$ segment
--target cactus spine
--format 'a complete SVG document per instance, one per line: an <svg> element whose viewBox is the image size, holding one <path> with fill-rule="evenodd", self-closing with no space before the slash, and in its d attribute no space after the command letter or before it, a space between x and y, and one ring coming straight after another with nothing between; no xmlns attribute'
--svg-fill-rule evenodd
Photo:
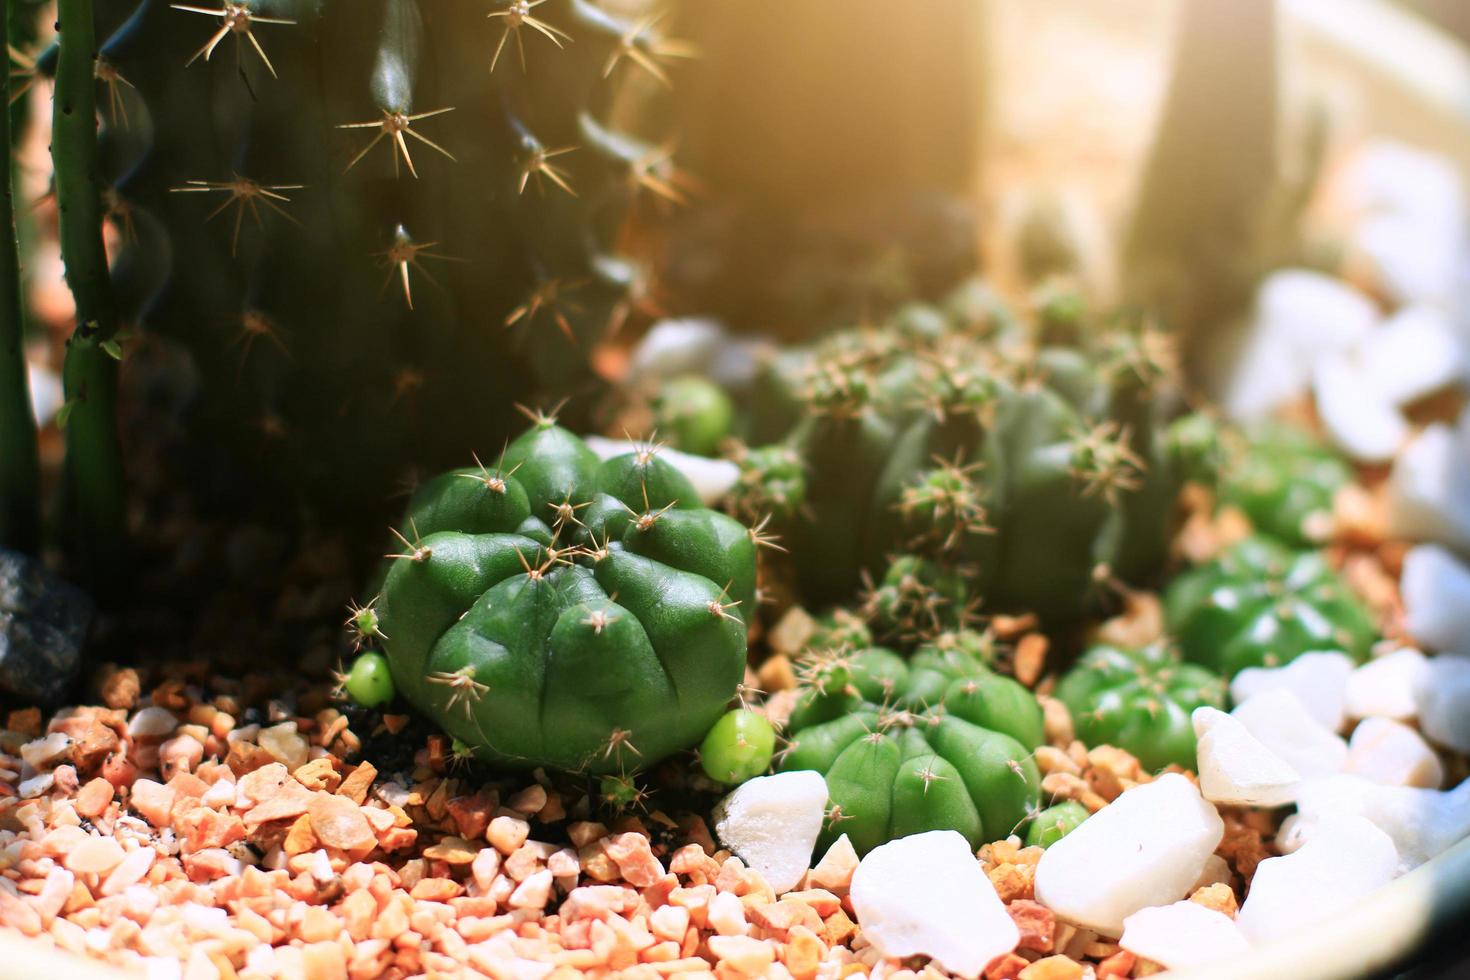
<svg viewBox="0 0 1470 980"><path fill-rule="evenodd" d="M7 109L0 120L0 226L0 546L34 552L39 545L39 464L35 428L33 422L23 338L24 323L19 268L19 258L12 200L12 169L11 114ZM0 51L6 48L9 38L8 11L0 13ZM11 81L8 73L0 79L0 104L10 104Z"/></svg>

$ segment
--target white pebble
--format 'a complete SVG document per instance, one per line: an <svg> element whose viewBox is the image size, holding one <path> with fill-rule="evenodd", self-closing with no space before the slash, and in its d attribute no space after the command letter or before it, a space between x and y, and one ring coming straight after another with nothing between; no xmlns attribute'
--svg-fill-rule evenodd
<svg viewBox="0 0 1470 980"><path fill-rule="evenodd" d="M744 911L744 906L733 892L720 892L710 900L707 911L707 920L710 928L714 929L718 934L727 936L744 935L749 931Z"/></svg>
<svg viewBox="0 0 1470 980"><path fill-rule="evenodd" d="M1374 659L1354 669L1346 682L1346 711L1351 717L1360 718L1379 717L1400 720L1412 718L1417 714L1420 692L1427 677L1428 660L1419 650L1405 647Z"/></svg>
<svg viewBox="0 0 1470 980"><path fill-rule="evenodd" d="M1381 463L1389 461L1410 435L1410 427L1396 406L1385 396L1379 394L1373 383L1373 367L1342 354L1323 356L1314 366L1312 383L1316 407L1330 441L1350 457L1363 463Z"/></svg>
<svg viewBox="0 0 1470 980"><path fill-rule="evenodd" d="M1249 945L1232 919L1225 914L1197 903L1184 900L1169 905L1143 909L1126 918L1119 945L1138 956L1160 963L1171 969L1206 963L1245 953Z"/></svg>
<svg viewBox="0 0 1470 980"><path fill-rule="evenodd" d="M1198 769L1201 793L1205 799L1215 803L1269 807L1279 807L1293 801L1300 776L1295 770L1253 736L1240 721L1222 711L1209 707L1199 707L1191 715L1197 740Z"/></svg>
<svg viewBox="0 0 1470 980"><path fill-rule="evenodd" d="M1172 773L1131 788L1045 851L1035 873L1036 898L1064 920L1110 936L1120 936L1125 918L1143 908L1169 904L1185 896L1223 836L1224 824L1213 806L1203 799L1195 785L1182 775Z"/></svg>
<svg viewBox="0 0 1470 980"><path fill-rule="evenodd" d="M1410 633L1427 648L1470 657L1470 567L1445 548L1435 544L1421 544L1411 549L1404 558L1401 585L1407 627Z"/></svg>
<svg viewBox="0 0 1470 980"><path fill-rule="evenodd" d="M1395 536L1439 543L1470 554L1470 448L1470 436L1455 431L1443 423L1435 423L1426 427L1395 459L1387 485L1388 530Z"/></svg>
<svg viewBox="0 0 1470 980"><path fill-rule="evenodd" d="M993 959L1015 949L1021 935L962 834L946 830L916 834L881 845L865 855L853 876L850 899L865 938L887 958L927 955L942 969L967 979L979 976Z"/></svg>
<svg viewBox="0 0 1470 980"><path fill-rule="evenodd" d="M127 730L130 737L134 739L154 739L159 741L171 734L179 725L179 721L173 713L159 706L147 706L136 712L129 721Z"/></svg>
<svg viewBox="0 0 1470 980"><path fill-rule="evenodd" d="M1432 741L1461 752L1470 752L1470 658L1441 655L1427 659L1425 684L1420 691L1417 712L1421 731Z"/></svg>
<svg viewBox="0 0 1470 980"><path fill-rule="evenodd" d="M1245 337L1243 351L1231 369L1222 403L1230 417L1240 419L1259 417L1308 391L1314 366L1324 354L1350 349L1362 340L1378 319L1378 311L1370 299L1334 277L1308 270L1290 269L1276 272L1264 280L1256 295L1252 320Z"/></svg>
<svg viewBox="0 0 1470 980"><path fill-rule="evenodd" d="M1338 816L1323 824L1319 833L1293 854L1266 859L1258 865L1245 902L1235 920L1241 934L1253 944L1289 935L1302 935L1308 927L1331 917L1334 913L1390 881L1397 872L1400 858L1390 837L1368 820L1354 816Z"/></svg>
<svg viewBox="0 0 1470 980"><path fill-rule="evenodd" d="M1396 406L1404 406L1458 381L1465 375L1466 357L1462 341L1445 313L1437 308L1425 305L1405 308L1383 322L1381 326L1367 335L1358 353L1359 362L1370 369L1372 386L1383 398Z"/></svg>
<svg viewBox="0 0 1470 980"><path fill-rule="evenodd" d="M1399 722L1384 718L1367 718L1355 728L1349 741L1349 751L1346 772L1362 776L1377 783L1435 789L1440 787L1444 778L1443 767L1437 755L1417 731Z"/></svg>
<svg viewBox="0 0 1470 980"><path fill-rule="evenodd" d="M646 383L683 374L704 374L723 386L738 387L749 385L759 371L763 353L771 344L745 337L732 337L720 322L711 318L691 318L664 319L654 325L635 348L630 361L629 381L636 384Z"/></svg>
<svg viewBox="0 0 1470 980"><path fill-rule="evenodd" d="M22 759L31 769L39 771L49 769L60 763L72 748L72 739L63 732L51 732L43 737L24 743L19 750Z"/></svg>
<svg viewBox="0 0 1470 980"><path fill-rule="evenodd" d="M1270 689L1284 688L1292 692L1314 718L1331 731L1340 731L1345 719L1348 680L1354 669L1354 661L1343 652L1306 652L1284 666L1271 668L1265 667L1243 669L1230 683L1230 693L1234 703L1241 704L1254 695Z"/></svg>
<svg viewBox="0 0 1470 980"><path fill-rule="evenodd" d="M1279 687L1261 691L1236 707L1231 714L1268 748L1298 772L1302 780L1341 772L1347 758L1347 743L1318 722L1298 697L1289 690Z"/></svg>
<svg viewBox="0 0 1470 980"><path fill-rule="evenodd" d="M1298 791L1298 813L1284 821L1277 841L1283 851L1294 851L1322 834L1335 819L1351 815L1367 819L1390 837L1397 849L1400 872L1411 870L1443 852L1470 833L1470 780L1448 791L1376 784L1355 774L1305 781Z"/></svg>
<svg viewBox="0 0 1470 980"><path fill-rule="evenodd" d="M828 797L825 779L816 771L792 771L752 779L740 785L719 804L714 814L716 837L762 876L778 895L795 888L809 867L817 838L820 834Z"/></svg>

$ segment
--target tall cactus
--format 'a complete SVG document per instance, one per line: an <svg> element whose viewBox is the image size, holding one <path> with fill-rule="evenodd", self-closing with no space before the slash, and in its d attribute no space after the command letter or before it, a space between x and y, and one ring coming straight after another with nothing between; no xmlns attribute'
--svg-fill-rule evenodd
<svg viewBox="0 0 1470 980"><path fill-rule="evenodd" d="M12 198L12 169L11 114L7 111L0 120L0 546L34 552L39 545L39 466L35 428L32 416L23 339L23 317L18 252ZM9 105L11 81L8 74L0 78L0 104ZM8 17L0 13L0 50L9 43Z"/></svg>
<svg viewBox="0 0 1470 980"><path fill-rule="evenodd" d="M590 343L625 313L640 285L639 269L612 252L626 211L642 192L673 194L667 153L619 127L631 97L660 88L666 60L687 52L656 33L652 19L625 21L584 0L492 0L470 5L400 0L143 0L102 46L96 73L115 98L105 131L115 214L128 241L115 271L121 303L146 329L186 345L199 366L201 420L253 459L262 453L292 484L334 504L378 502L409 459L426 468L461 459L473 447L488 452L509 406L547 387L573 396L596 388L587 358Z"/></svg>
<svg viewBox="0 0 1470 980"><path fill-rule="evenodd" d="M115 339L118 328L104 240L96 107L95 42L92 0L60 0L58 7L59 46L52 123L52 148L62 256L76 307L76 326L68 342L63 369L66 437L65 500L69 545L85 576L97 579L116 567L123 535L124 513L122 462L115 412L118 350Z"/></svg>

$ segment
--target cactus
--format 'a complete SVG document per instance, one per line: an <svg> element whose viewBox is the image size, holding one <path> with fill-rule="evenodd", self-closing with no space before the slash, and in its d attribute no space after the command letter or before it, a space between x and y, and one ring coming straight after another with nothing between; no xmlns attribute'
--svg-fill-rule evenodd
<svg viewBox="0 0 1470 980"><path fill-rule="evenodd" d="M1042 742L1042 713L1033 695L1015 681L992 672L975 652L978 637L954 635L948 642L919 649L909 662L887 648L815 651L803 666L804 686L788 724L788 744L779 767L786 770L812 769L825 774L832 804L823 838L828 841L845 832L860 854L892 838L935 829L956 829L974 845L1012 833L1038 809L1041 778L1030 753Z"/></svg>
<svg viewBox="0 0 1470 980"><path fill-rule="evenodd" d="M700 760L705 773L715 781L728 784L740 783L764 773L770 766L774 754L776 734L774 729L766 717L747 708L740 708L728 712L711 727L700 746Z"/></svg>
<svg viewBox="0 0 1470 980"><path fill-rule="evenodd" d="M1317 552L1293 552L1268 539L1257 537L1243 540L1212 561L1185 572L1173 580L1164 594L1166 630L1175 638L1185 659L1205 666L1229 678L1247 667L1282 666L1307 651L1340 650L1360 662L1366 659L1377 634L1369 611Z"/></svg>
<svg viewBox="0 0 1470 980"><path fill-rule="evenodd" d="M1090 815L1085 807L1075 801L1067 800L1046 808L1036 815L1028 829L1025 839L1026 846L1048 847L1077 828Z"/></svg>
<svg viewBox="0 0 1470 980"><path fill-rule="evenodd" d="M489 762L605 774L629 772L698 742L723 713L743 674L747 615L753 604L757 536L728 516L702 508L690 483L650 447L603 462L575 435L543 416L493 464L449 472L425 484L411 501L369 622L372 641L384 649L397 691Z"/></svg>
<svg viewBox="0 0 1470 980"><path fill-rule="evenodd" d="M11 113L6 111L0 123L0 256L0 547L36 553L40 542L40 474L36 432L33 418L23 340L23 317L18 247L13 204ZM0 14L0 51L8 44L9 8ZM8 73L0 79L0 104L10 105L11 78Z"/></svg>
<svg viewBox="0 0 1470 980"><path fill-rule="evenodd" d="M1350 467L1329 448L1304 431L1282 424L1265 424L1226 435L1229 463L1221 469L1219 496L1221 504L1238 506L1248 517L1257 533L1273 538L1290 547L1307 548L1324 544L1333 530L1334 496L1353 479Z"/></svg>
<svg viewBox="0 0 1470 980"><path fill-rule="evenodd" d="M1030 608L1054 625L1074 621L1097 604L1116 580L1145 583L1157 573L1166 556L1174 497L1184 479L1198 477L1210 450L1199 417L1170 418L1178 404L1168 347L1148 326L1130 318L1102 319L1072 303L1036 319L1028 333L1014 317L999 313L980 287L970 286L950 298L947 311L911 304L879 328L853 328L772 360L751 399L747 439L780 441L736 454L743 472L733 498L736 511L753 517L773 499L800 504L776 509L809 603L841 602L853 593L861 574L885 575L895 555L914 555L937 581L964 582L988 609ZM784 461L793 455L802 461L800 474Z"/></svg>
<svg viewBox="0 0 1470 980"><path fill-rule="evenodd" d="M494 436L514 401L550 388L568 396L596 390L588 347L640 302L640 269L613 251L624 214L642 196L680 197L667 152L635 136L623 123L667 79L666 64L690 52L660 34L649 19L625 21L585 0L495 0L468 6L407 0L319 3L308 0L227 0L199 5L143 0L119 26L111 9L97 15L104 32L95 72L87 51L87 87L106 86L103 190L126 241L114 271L121 311L153 336L185 345L199 367L199 420L246 460L271 459L273 465L252 467L267 486L342 508L377 507L410 460L432 472Z"/></svg>
<svg viewBox="0 0 1470 980"><path fill-rule="evenodd" d="M1194 770L1196 739L1190 716L1194 709L1203 706L1224 708L1226 685L1218 675L1199 665L1180 662L1177 653L1157 644L1141 649L1128 649L1101 644L1088 649L1057 685L1054 695L1069 709L1078 737L1089 746L1108 744L1132 753L1147 770L1158 771L1172 764Z"/></svg>

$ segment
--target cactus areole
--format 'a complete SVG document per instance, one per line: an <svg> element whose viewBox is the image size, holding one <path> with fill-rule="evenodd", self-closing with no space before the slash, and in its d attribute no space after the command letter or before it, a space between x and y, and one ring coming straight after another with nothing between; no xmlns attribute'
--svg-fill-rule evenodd
<svg viewBox="0 0 1470 980"><path fill-rule="evenodd" d="M600 774L632 771L698 742L724 711L742 676L746 650L746 612L753 604L756 541L739 521L702 507L691 484L650 447L603 462L577 437L544 417L507 448L497 464L453 471L428 482L414 497L379 593L377 630L399 692L485 760L516 767L545 766Z"/></svg>

